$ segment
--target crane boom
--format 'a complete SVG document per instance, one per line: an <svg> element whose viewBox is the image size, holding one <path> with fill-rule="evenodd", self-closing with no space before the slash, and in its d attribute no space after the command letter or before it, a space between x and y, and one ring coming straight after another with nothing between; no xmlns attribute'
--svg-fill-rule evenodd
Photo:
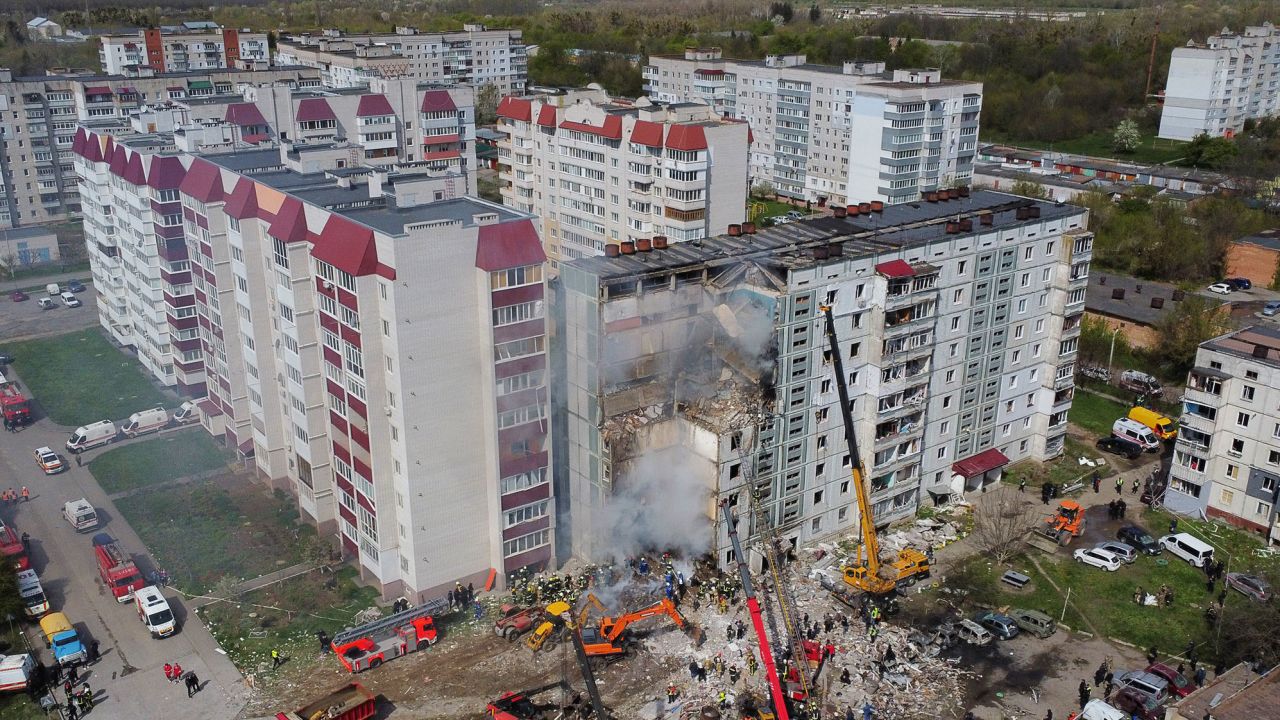
<svg viewBox="0 0 1280 720"><path fill-rule="evenodd" d="M785 700L785 696L778 675L758 601L737 533L735 520L726 500L721 505L721 512L727 527L739 574L740 580L766 672L775 710L780 720L789 720Z"/></svg>
<svg viewBox="0 0 1280 720"><path fill-rule="evenodd" d="M828 337L838 393L846 443L850 456L853 484L859 509L862 544L858 552L858 564L865 566L870 577L879 577L879 546L872 515L868 492L863 481L862 464L851 413L850 402L832 310L830 306L822 306L825 317L826 333Z"/></svg>
<svg viewBox="0 0 1280 720"><path fill-rule="evenodd" d="M589 698L592 704L596 720L610 720L610 717L600 695L585 647L580 634L580 628L576 623L570 608L564 603L564 610L560 615L572 640L578 665L586 686Z"/></svg>

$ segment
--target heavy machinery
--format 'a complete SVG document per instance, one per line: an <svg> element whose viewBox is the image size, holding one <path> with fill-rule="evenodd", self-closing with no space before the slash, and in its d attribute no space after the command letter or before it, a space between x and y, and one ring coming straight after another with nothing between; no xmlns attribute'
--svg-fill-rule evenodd
<svg viewBox="0 0 1280 720"><path fill-rule="evenodd" d="M1086 519L1083 507L1077 501L1067 499L1060 501L1055 513L1049 516L1035 528L1037 533L1056 542L1058 546L1067 546L1074 538L1078 537L1084 532L1086 525Z"/></svg>
<svg viewBox="0 0 1280 720"><path fill-rule="evenodd" d="M736 521L726 499L720 505L722 516L726 525L734 554L744 595L766 674L774 707L780 720L789 720L784 694L765 627L760 607L740 543L736 527Z"/></svg>
<svg viewBox="0 0 1280 720"><path fill-rule="evenodd" d="M485 720L563 720L582 716L580 698L562 678L561 680L528 690L504 692L499 698L486 704ZM561 691L562 698L573 698L569 701L557 703L541 703L534 700L538 696L557 689Z"/></svg>
<svg viewBox="0 0 1280 720"><path fill-rule="evenodd" d="M439 635L434 620L435 615L447 610L447 602L442 598L420 606L412 608L353 628L348 628L340 632L333 638L331 645L335 655L349 672L356 673L379 666L385 661L428 647L438 641Z"/></svg>
<svg viewBox="0 0 1280 720"><path fill-rule="evenodd" d="M276 713L275 720L369 720L377 714L375 695L358 682L352 682L345 686L311 702L289 713Z"/></svg>
<svg viewBox="0 0 1280 720"><path fill-rule="evenodd" d="M32 423L31 408L30 400L26 398L18 388L16 383L8 382L0 373L0 409L6 422L13 426L24 426Z"/></svg>
<svg viewBox="0 0 1280 720"><path fill-rule="evenodd" d="M838 342L831 306L822 306L840 404L846 442L849 452L853 484L860 514L861 541L855 561L842 568L844 581L852 587L872 595L884 595L894 592L898 587L913 584L919 579L928 578L930 570L928 558L922 553L911 548L901 549L896 560L887 566L880 563L879 547L868 490L864 484L862 465L850 408L850 401L842 360L842 352Z"/></svg>
<svg viewBox="0 0 1280 720"><path fill-rule="evenodd" d="M700 646L704 639L702 631L688 622L669 599L665 598L649 606L614 618L605 616L595 627L582 626L579 633L587 655L591 657L608 656L616 656L624 653L630 644L627 630L633 623L653 617L666 615L679 628L694 641L695 646Z"/></svg>

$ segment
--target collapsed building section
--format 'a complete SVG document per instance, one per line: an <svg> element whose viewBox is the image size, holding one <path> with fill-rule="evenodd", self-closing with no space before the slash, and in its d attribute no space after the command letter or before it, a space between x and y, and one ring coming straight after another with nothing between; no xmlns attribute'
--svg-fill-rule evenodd
<svg viewBox="0 0 1280 720"><path fill-rule="evenodd" d="M735 505L743 536L755 535L761 520L774 526L794 547L849 530L859 521L820 307L832 306L844 362L875 520L880 525L907 517L923 504L935 504L994 485L1008 462L1054 457L1063 448L1092 242L1084 209L968 189L930 194L920 203L886 207L876 202L839 208L833 217L759 230L732 225L727 236L671 245L663 237L624 243L616 254L564 263L556 301L564 429L556 476L562 549L599 560L648 549L679 547L696 554L713 551L722 566L732 560L725 528L714 525L718 501Z"/></svg>

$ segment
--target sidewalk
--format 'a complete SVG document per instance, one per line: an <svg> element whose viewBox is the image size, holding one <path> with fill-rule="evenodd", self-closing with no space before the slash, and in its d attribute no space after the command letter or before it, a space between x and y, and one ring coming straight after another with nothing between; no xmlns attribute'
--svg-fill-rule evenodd
<svg viewBox="0 0 1280 720"><path fill-rule="evenodd" d="M29 288L41 288L50 283L61 283L73 279L78 279L87 285L91 284L92 277L88 268L76 271L58 272L44 276L36 276L11 280L0 281L0 293L7 295L15 290L25 290Z"/></svg>

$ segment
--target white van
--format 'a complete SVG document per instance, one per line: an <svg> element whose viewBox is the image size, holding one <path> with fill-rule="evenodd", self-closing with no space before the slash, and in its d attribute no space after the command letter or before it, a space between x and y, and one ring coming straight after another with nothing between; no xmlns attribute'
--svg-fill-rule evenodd
<svg viewBox="0 0 1280 720"><path fill-rule="evenodd" d="M176 623L171 608L159 590L156 586L148 586L134 591L134 599L140 621L147 627L153 637L159 638L171 635L176 631Z"/></svg>
<svg viewBox="0 0 1280 720"><path fill-rule="evenodd" d="M64 504L63 514L68 523L78 532L85 532L97 528L99 524L95 509L86 499L82 498Z"/></svg>
<svg viewBox="0 0 1280 720"><path fill-rule="evenodd" d="M29 617L38 618L49 611L49 603L35 570L30 569L17 572L17 581L18 591L23 603L26 613Z"/></svg>
<svg viewBox="0 0 1280 720"><path fill-rule="evenodd" d="M31 654L16 654L14 655L0 655L0 692L19 691L26 689L30 679L35 671L35 663Z"/></svg>
<svg viewBox="0 0 1280 720"><path fill-rule="evenodd" d="M104 420L77 428L66 442L66 448L73 453L78 453L82 451L110 443L117 438L117 429L113 422Z"/></svg>
<svg viewBox="0 0 1280 720"><path fill-rule="evenodd" d="M176 424L183 424L199 420L198 409L196 403L191 401L185 401L178 409L173 412L172 421Z"/></svg>
<svg viewBox="0 0 1280 720"><path fill-rule="evenodd" d="M1134 420L1127 418L1120 418L1113 423L1112 434L1119 438L1133 442L1139 445L1149 452L1154 452L1160 449L1161 443L1150 428Z"/></svg>
<svg viewBox="0 0 1280 720"><path fill-rule="evenodd" d="M63 303L66 307L71 308L80 307L82 303L77 296L69 292L62 292L60 296Z"/></svg>
<svg viewBox="0 0 1280 720"><path fill-rule="evenodd" d="M169 414L165 408L158 406L154 408L134 413L129 418L121 427L121 432L128 437L133 437L160 430L169 424Z"/></svg>
<svg viewBox="0 0 1280 720"><path fill-rule="evenodd" d="M46 285L46 290L47 294L51 297L55 297L60 295L62 291L60 287L57 283L50 283Z"/></svg>
<svg viewBox="0 0 1280 720"><path fill-rule="evenodd" d="M1198 568L1203 568L1205 564L1213 559L1213 547L1187 533L1178 533L1171 535L1166 535L1159 540L1159 544L1165 550Z"/></svg>
<svg viewBox="0 0 1280 720"><path fill-rule="evenodd" d="M1130 720L1130 715L1108 704L1104 701L1100 699L1093 699L1087 703L1079 716L1079 720Z"/></svg>

